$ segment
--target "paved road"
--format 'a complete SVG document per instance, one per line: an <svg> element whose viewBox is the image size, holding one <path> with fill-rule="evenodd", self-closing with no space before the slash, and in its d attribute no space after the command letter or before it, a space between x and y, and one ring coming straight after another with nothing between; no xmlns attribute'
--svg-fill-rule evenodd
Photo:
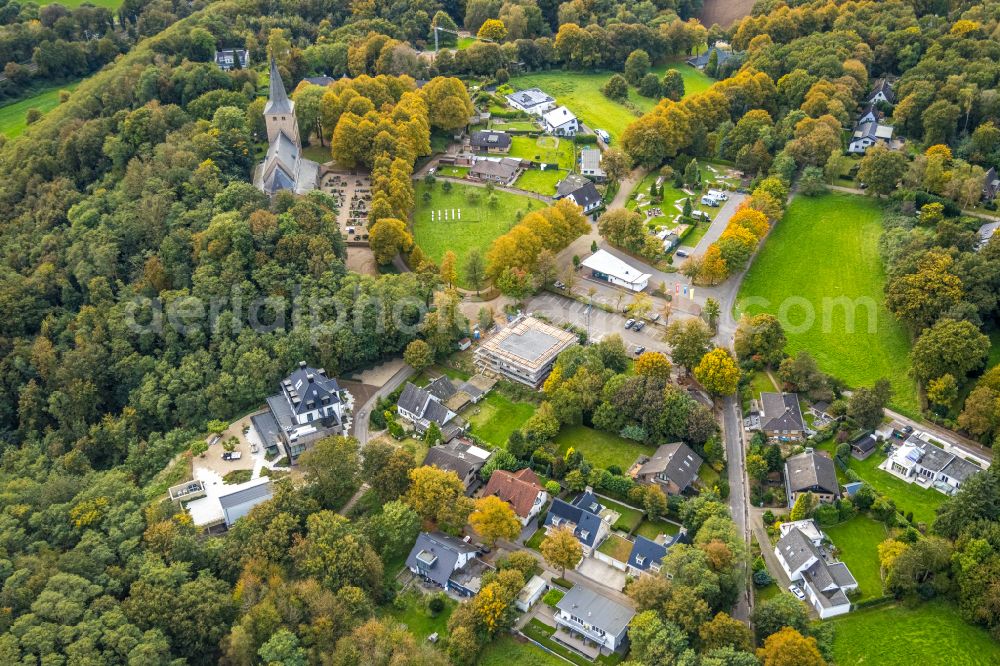
<svg viewBox="0 0 1000 666"><path fill-rule="evenodd" d="M722 400L722 424L725 441L728 475L728 480L730 487L729 501L732 518L745 541L749 544L748 486L745 473L745 450L743 442L742 416L738 397L731 396ZM749 590L745 589L743 594L737 601L733 610L733 618L748 622L752 605L749 595Z"/></svg>
<svg viewBox="0 0 1000 666"><path fill-rule="evenodd" d="M730 192L728 201L720 208L706 233L699 241L694 250L695 254L703 254L711 244L718 240L728 225L729 221L738 209L740 205L747 197L746 195L734 192Z"/></svg>
<svg viewBox="0 0 1000 666"><path fill-rule="evenodd" d="M385 397L391 393L416 372L410 365L406 365L394 375L362 405L355 410L354 421L354 435L362 446L367 443L369 435L369 417L379 398Z"/></svg>

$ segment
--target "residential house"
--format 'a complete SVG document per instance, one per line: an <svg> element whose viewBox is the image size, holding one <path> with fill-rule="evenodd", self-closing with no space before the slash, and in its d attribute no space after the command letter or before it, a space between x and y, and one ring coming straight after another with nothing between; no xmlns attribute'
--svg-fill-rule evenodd
<svg viewBox="0 0 1000 666"><path fill-rule="evenodd" d="M593 279L604 281L616 286L622 287L633 292L643 291L648 285L651 275L643 272L603 249L601 249L585 258L581 263L582 267L588 269Z"/></svg>
<svg viewBox="0 0 1000 666"><path fill-rule="evenodd" d="M759 406L760 429L769 438L784 441L802 441L806 435L806 429L797 394L791 393L761 392Z"/></svg>
<svg viewBox="0 0 1000 666"><path fill-rule="evenodd" d="M513 319L508 325L485 340L475 351L475 363L486 373L500 375L538 389L550 372L557 356L564 350L579 343L579 338L574 334L523 314Z"/></svg>
<svg viewBox="0 0 1000 666"><path fill-rule="evenodd" d="M449 442L431 447L428 451L422 463L425 466L433 466L443 470L455 472L464 485L467 494L474 492L479 486L478 474L493 453L478 446L468 440L458 438Z"/></svg>
<svg viewBox="0 0 1000 666"><path fill-rule="evenodd" d="M250 62L248 49L230 48L215 51L214 62L222 71L229 71L233 69L246 69Z"/></svg>
<svg viewBox="0 0 1000 666"><path fill-rule="evenodd" d="M323 437L346 434L349 423L349 410L350 394L341 388L335 379L326 375L326 370L309 367L301 360L298 367L280 383L280 392L267 398L268 411L251 416L251 423L268 454L276 455L280 447L293 463L308 446Z"/></svg>
<svg viewBox="0 0 1000 666"><path fill-rule="evenodd" d="M596 645L602 653L611 653L622 649L626 643L628 627L636 612L631 608L608 598L581 584L575 584L557 604L554 618L557 625L557 631L552 637L561 642L568 642L560 634L564 631L572 638Z"/></svg>
<svg viewBox="0 0 1000 666"><path fill-rule="evenodd" d="M634 576L638 576L642 574L654 574L659 572L662 561L670 547L677 539L672 540L668 543L660 543L637 535L634 539L633 546L628 561L628 573Z"/></svg>
<svg viewBox="0 0 1000 666"><path fill-rule="evenodd" d="M287 190L297 194L304 194L316 188L319 182L320 165L303 157L294 100L289 100L275 62L272 57L270 69L269 97L263 112L269 146L264 161L257 167L254 180L256 187L271 196L282 190Z"/></svg>
<svg viewBox="0 0 1000 666"><path fill-rule="evenodd" d="M473 150L477 152L498 153L508 153L512 144L512 138L509 133L491 130L473 132L470 139L470 143Z"/></svg>
<svg viewBox="0 0 1000 666"><path fill-rule="evenodd" d="M537 476L532 470L527 468L514 472L503 470L497 470L492 473L483 494L484 497L494 495L510 504L522 525L527 525L540 511L542 507L548 499L548 494L543 488Z"/></svg>
<svg viewBox="0 0 1000 666"><path fill-rule="evenodd" d="M465 431L467 424L452 410L445 405L442 398L444 385L440 383L436 386L430 385L425 389L408 382L400 396L397 402L397 412L400 417L412 425L418 434L423 434L432 423L436 423L441 431L443 441L447 442Z"/></svg>
<svg viewBox="0 0 1000 666"><path fill-rule="evenodd" d="M980 472L982 468L950 450L946 450L932 442L930 436L921 432L915 432L901 445L893 450L889 458L881 464L879 468L910 483L916 483L924 487L932 487L943 493L950 495L955 493L965 481Z"/></svg>
<svg viewBox="0 0 1000 666"><path fill-rule="evenodd" d="M869 457L876 451L879 441L875 433L871 432L862 435L855 439L851 444L851 456L858 460L863 460Z"/></svg>
<svg viewBox="0 0 1000 666"><path fill-rule="evenodd" d="M567 174L557 185L555 199L568 198L581 207L584 213L590 213L602 205L602 198L593 181L578 174Z"/></svg>
<svg viewBox="0 0 1000 666"><path fill-rule="evenodd" d="M240 518L248 514L252 508L273 498L273 488L269 477L262 477L239 484L226 485L220 494L208 496L203 492L191 494L191 497L198 497L190 501L182 500L195 526L208 531L222 531L229 528Z"/></svg>
<svg viewBox="0 0 1000 666"><path fill-rule="evenodd" d="M977 244L977 251L986 245L990 241L1000 228L1000 222L989 222L982 225L977 232L978 239Z"/></svg>
<svg viewBox="0 0 1000 666"><path fill-rule="evenodd" d="M788 458L785 462L784 468L786 489L789 507L793 505L798 496L803 493L810 492L816 497L819 502L830 503L841 497L840 489L833 460L823 453L808 450L803 453Z"/></svg>
<svg viewBox="0 0 1000 666"><path fill-rule="evenodd" d="M496 159L486 158L476 159L468 173L468 177L473 180L490 181L505 186L510 186L523 171L523 165L521 159L509 158Z"/></svg>
<svg viewBox="0 0 1000 666"><path fill-rule="evenodd" d="M857 124L872 123L876 123L884 116L874 104L867 104L857 119Z"/></svg>
<svg viewBox="0 0 1000 666"><path fill-rule="evenodd" d="M848 152L854 154L864 154L872 146L880 142L888 144L892 141L893 133L893 127L888 125L883 125L877 122L859 122L855 127L848 148Z"/></svg>
<svg viewBox="0 0 1000 666"><path fill-rule="evenodd" d="M812 519L805 519L801 520L784 522L779 525L779 538L784 536L793 529L797 529L817 547L820 547L825 537L823 533Z"/></svg>
<svg viewBox="0 0 1000 666"><path fill-rule="evenodd" d="M553 98L537 88L533 88L520 91L507 95L506 99L509 105L513 108L533 115L540 116L556 107L554 98Z"/></svg>
<svg viewBox="0 0 1000 666"><path fill-rule="evenodd" d="M892 84L888 79L880 78L875 81L871 90L868 96L865 100L865 104L870 105L880 103L891 104L895 104L895 97Z"/></svg>
<svg viewBox="0 0 1000 666"><path fill-rule="evenodd" d="M545 132L555 136L572 137L576 135L579 130L579 122L576 116L565 106L561 106L546 112L542 115L542 119Z"/></svg>
<svg viewBox="0 0 1000 666"><path fill-rule="evenodd" d="M691 485L697 477L703 459L688 446L681 442L676 442L659 446L654 455L641 465L637 473L636 480L641 483L652 485L657 485L667 494L676 495L681 493Z"/></svg>
<svg viewBox="0 0 1000 666"><path fill-rule="evenodd" d="M558 498L554 499L546 515L544 526L547 532L557 528L570 528L582 546L584 558L594 551L606 539L610 532L610 525L600 515L604 508L592 493L586 492L572 504Z"/></svg>
<svg viewBox="0 0 1000 666"><path fill-rule="evenodd" d="M549 589L549 585L544 579L537 575L533 575L520 591L515 601L515 607L522 612L528 612L534 605L545 593Z"/></svg>
<svg viewBox="0 0 1000 666"><path fill-rule="evenodd" d="M794 528L785 533L774 548L774 552L789 579L801 586L810 604L815 608L822 620L849 612L852 604L846 594L857 589L858 583L843 562L827 561L819 547L801 530Z"/></svg>
<svg viewBox="0 0 1000 666"><path fill-rule="evenodd" d="M984 176L983 195L983 199L987 201L993 201L1000 192L1000 178L995 167L991 167Z"/></svg>
<svg viewBox="0 0 1000 666"><path fill-rule="evenodd" d="M713 51L716 55L717 61L717 66L721 67L727 60L733 56L732 50L720 44L714 45L700 55L691 57L686 60L687 64L700 70L704 70L710 61Z"/></svg>
<svg viewBox="0 0 1000 666"><path fill-rule="evenodd" d="M305 83L322 87L326 87L335 82L335 78L325 75L321 75L314 77L307 77L303 79Z"/></svg>
<svg viewBox="0 0 1000 666"><path fill-rule="evenodd" d="M479 551L477 547L461 539L438 532L421 532L407 558L406 565L411 572L419 576L426 582L462 596L473 596L479 591L481 576L489 567L477 559Z"/></svg>
<svg viewBox="0 0 1000 666"><path fill-rule="evenodd" d="M579 166L580 174L587 176L599 182L606 180L606 174L601 166L602 154L599 148L581 148Z"/></svg>

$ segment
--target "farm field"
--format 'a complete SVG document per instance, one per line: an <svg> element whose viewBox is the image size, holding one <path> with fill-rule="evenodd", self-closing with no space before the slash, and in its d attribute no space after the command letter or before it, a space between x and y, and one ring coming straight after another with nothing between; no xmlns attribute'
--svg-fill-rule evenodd
<svg viewBox="0 0 1000 666"><path fill-rule="evenodd" d="M557 183L566 176L567 171L556 169L538 170L540 169L529 169L524 171L514 184L515 187L545 195L550 196L555 194Z"/></svg>
<svg viewBox="0 0 1000 666"><path fill-rule="evenodd" d="M525 402L515 402L493 390L480 402L467 408L462 416L472 425L471 433L485 441L504 448L511 433L522 426L531 416L535 411L535 405Z"/></svg>
<svg viewBox="0 0 1000 666"><path fill-rule="evenodd" d="M69 84L54 86L28 98L0 107L0 133L9 138L14 138L20 135L27 128L26 115L29 109L36 108L44 114L50 111L59 104L59 94L62 89L71 91L78 86L80 82L74 82Z"/></svg>
<svg viewBox="0 0 1000 666"><path fill-rule="evenodd" d="M586 460L596 467L606 469L612 465L616 465L624 471L628 469L640 455L652 456L656 447L625 439L615 434L603 432L583 425L564 426L555 439L559 454L563 456L570 447L581 452Z"/></svg>
<svg viewBox="0 0 1000 666"><path fill-rule="evenodd" d="M908 377L910 340L905 328L884 306L885 276L877 248L881 228L881 211L878 203L862 197L842 194L829 194L814 198L796 196L783 219L775 227L741 285L734 314L769 312L778 316L785 328L789 354L806 349L817 361L821 369L845 381L851 387L872 385L880 377L890 378L894 392L891 404L910 414L920 411L914 384ZM749 299L756 299L752 307L743 306Z"/></svg>
<svg viewBox="0 0 1000 666"><path fill-rule="evenodd" d="M536 137L522 136L512 136L512 143L509 156L542 163L556 164L562 169L572 169L575 163L575 153L573 141L549 136Z"/></svg>
<svg viewBox="0 0 1000 666"><path fill-rule="evenodd" d="M1000 645L982 628L965 623L958 614L958 608L946 601L939 599L922 603L910 609L901 605L876 607L855 612L830 620L834 628L833 656L837 664L868 664L882 666L908 666L919 663L946 663L952 666L965 666L1000 663Z"/></svg>
<svg viewBox="0 0 1000 666"><path fill-rule="evenodd" d="M859 515L847 521L824 529L827 535L839 551L839 559L845 563L859 584L860 599L882 596L882 588L877 547L888 536L882 524L866 516Z"/></svg>
<svg viewBox="0 0 1000 666"><path fill-rule="evenodd" d="M516 223L516 211L528 211L544 207L543 202L529 197L496 190L497 204L491 207L487 202L487 193L484 188L453 183L450 192L444 192L443 181L429 185L421 181L415 184L415 209L412 221L412 231L414 238L426 255L439 262L447 250L455 251L458 259L459 285L467 288L464 266L464 259L471 248L478 248L484 255L495 238L505 233ZM446 209L450 218L452 210L461 211L461 219L438 219L437 215ZM431 198L428 203L423 200L424 191L431 191ZM436 217L432 221L432 211Z"/></svg>

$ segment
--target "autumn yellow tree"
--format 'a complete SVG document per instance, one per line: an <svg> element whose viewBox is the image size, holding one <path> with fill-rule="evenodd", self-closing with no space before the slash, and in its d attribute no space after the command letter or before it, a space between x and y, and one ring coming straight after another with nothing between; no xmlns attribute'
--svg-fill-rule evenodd
<svg viewBox="0 0 1000 666"><path fill-rule="evenodd" d="M469 517L469 521L474 530L485 540L488 545L493 546L500 537L509 540L517 538L521 529L521 524L510 505L495 495L490 495L476 501L475 508Z"/></svg>
<svg viewBox="0 0 1000 666"><path fill-rule="evenodd" d="M728 275L728 269L725 260L722 256L720 247L716 243L712 243L707 249L704 254L700 259L697 277L699 282L710 285L715 285L721 283Z"/></svg>
<svg viewBox="0 0 1000 666"><path fill-rule="evenodd" d="M550 531L541 544L540 549L543 556L550 565L561 568L561 576L565 576L566 569L575 567L583 555L582 546L570 528L562 527Z"/></svg>
<svg viewBox="0 0 1000 666"><path fill-rule="evenodd" d="M806 637L791 627L785 627L766 638L763 646L757 650L757 655L764 666L826 666L826 662L821 655L815 637Z"/></svg>
<svg viewBox="0 0 1000 666"><path fill-rule="evenodd" d="M497 42L502 42L507 38L508 31L503 22L498 19L488 19L481 26L477 34L479 38Z"/></svg>
<svg viewBox="0 0 1000 666"><path fill-rule="evenodd" d="M470 501L465 496L465 487L455 472L442 470L436 467L422 466L410 471L411 486L405 498L406 503L426 521L433 522L446 529L458 529L465 524L472 507Z"/></svg>
<svg viewBox="0 0 1000 666"><path fill-rule="evenodd" d="M382 218L370 229L369 244L376 260L380 264L389 264L398 253L408 251L413 244L413 238L402 221L395 218Z"/></svg>
<svg viewBox="0 0 1000 666"><path fill-rule="evenodd" d="M449 287L453 286L457 280L458 276L456 264L457 260L456 254L452 251L448 249L445 253L441 261L440 268L440 276L445 285Z"/></svg>
<svg viewBox="0 0 1000 666"><path fill-rule="evenodd" d="M420 90L427 101L429 119L431 126L442 129L449 130L465 126L474 111L474 107L464 83L460 79L452 77L434 77Z"/></svg>
<svg viewBox="0 0 1000 666"><path fill-rule="evenodd" d="M727 349L718 347L706 353L693 371L696 378L711 394L718 396L725 396L734 394L737 389L740 377L740 369L732 355Z"/></svg>
<svg viewBox="0 0 1000 666"><path fill-rule="evenodd" d="M878 553L881 572L884 580L896 559L908 549L908 544L895 539L887 539L878 545Z"/></svg>
<svg viewBox="0 0 1000 666"><path fill-rule="evenodd" d="M637 375L659 378L666 380L670 378L670 374L672 365L664 353L647 351L641 354L636 360L634 364L634 370Z"/></svg>

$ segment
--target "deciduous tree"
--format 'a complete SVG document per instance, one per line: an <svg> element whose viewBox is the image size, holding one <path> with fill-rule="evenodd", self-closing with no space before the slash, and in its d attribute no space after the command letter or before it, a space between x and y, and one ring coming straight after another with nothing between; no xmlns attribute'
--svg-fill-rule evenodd
<svg viewBox="0 0 1000 666"><path fill-rule="evenodd" d="M703 386L713 395L722 396L734 394L738 386L740 375L739 367L729 351L721 347L717 347L704 355L694 370L694 375Z"/></svg>
<svg viewBox="0 0 1000 666"><path fill-rule="evenodd" d="M469 522L475 531L486 540L487 545L493 546L500 537L509 540L516 539L520 532L521 526L516 514L509 504L494 495L481 498L475 502L475 508L469 516Z"/></svg>
<svg viewBox="0 0 1000 666"><path fill-rule="evenodd" d="M566 526L550 530L540 546L540 550L546 561L551 565L560 569L563 577L567 568L574 568L580 560L583 554L582 547L571 529Z"/></svg>

